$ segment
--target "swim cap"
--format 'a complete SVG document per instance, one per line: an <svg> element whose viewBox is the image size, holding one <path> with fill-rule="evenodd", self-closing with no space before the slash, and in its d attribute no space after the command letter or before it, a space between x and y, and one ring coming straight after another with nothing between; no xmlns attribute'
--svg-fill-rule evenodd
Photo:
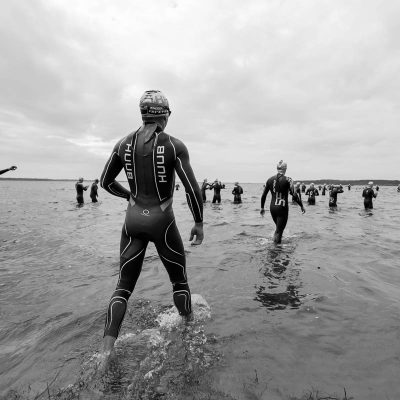
<svg viewBox="0 0 400 400"><path fill-rule="evenodd" d="M81 182L85 179L82 177L81 177L79 178L79 182Z"/></svg>
<svg viewBox="0 0 400 400"><path fill-rule="evenodd" d="M285 172L287 168L287 163L282 160L281 159L277 165L277 169L278 171L282 171Z"/></svg>
<svg viewBox="0 0 400 400"><path fill-rule="evenodd" d="M368 184L369 186L373 186L373 181L369 181Z"/></svg>
<svg viewBox="0 0 400 400"><path fill-rule="evenodd" d="M157 90L148 90L150 91L145 91L140 100L139 105L142 116L165 116L170 115L170 112L168 100L162 92Z"/></svg>

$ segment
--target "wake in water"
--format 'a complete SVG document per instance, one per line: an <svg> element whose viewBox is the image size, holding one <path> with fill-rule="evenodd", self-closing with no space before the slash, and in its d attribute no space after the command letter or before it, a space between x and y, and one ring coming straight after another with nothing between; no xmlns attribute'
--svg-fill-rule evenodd
<svg viewBox="0 0 400 400"><path fill-rule="evenodd" d="M110 362L105 372L101 372L99 368L102 362L102 357L100 353L96 353L83 363L80 379L76 383L58 391L55 398L64 400L81 399L133 399L142 400L158 398L169 399L174 399L219 359L211 348L212 342L205 333L204 324L211 316L211 310L205 299L200 295L192 294L193 319L189 322L184 321L173 306L160 311L155 308L148 302L141 302L139 310L134 310L137 319L141 321L135 332L130 332L123 335L115 342L115 349L116 355ZM137 321L124 321L128 327Z"/></svg>

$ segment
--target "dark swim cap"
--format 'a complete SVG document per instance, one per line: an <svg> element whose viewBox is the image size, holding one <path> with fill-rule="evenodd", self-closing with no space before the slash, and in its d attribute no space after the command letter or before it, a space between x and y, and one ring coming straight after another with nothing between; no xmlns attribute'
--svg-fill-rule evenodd
<svg viewBox="0 0 400 400"><path fill-rule="evenodd" d="M158 116L165 116L170 115L170 112L168 100L162 92L157 90L150 90L143 93L139 105L141 113L143 117Z"/></svg>

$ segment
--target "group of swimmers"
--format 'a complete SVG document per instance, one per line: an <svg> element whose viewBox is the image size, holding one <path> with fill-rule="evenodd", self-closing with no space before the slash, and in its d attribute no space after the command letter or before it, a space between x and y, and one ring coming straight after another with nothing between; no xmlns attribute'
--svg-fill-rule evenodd
<svg viewBox="0 0 400 400"><path fill-rule="evenodd" d="M200 189L203 202L204 203L207 201L206 196L206 190L214 190L214 194L213 196L212 203L221 203L221 189L225 189L225 184L223 184L217 179L211 184L209 184L207 179L204 179ZM239 184L239 182L235 182L234 187L232 191L233 197L234 195L233 202L235 204L239 204L243 202L241 196L243 193L243 188Z"/></svg>
<svg viewBox="0 0 400 400"><path fill-rule="evenodd" d="M88 185L84 186L83 182L84 182L83 176L82 178L81 176L75 184L76 194L76 198L78 205L78 206L82 206L84 203L84 191L88 190ZM98 187L99 179L94 179L96 180L92 183L90 193L90 197L93 203L94 203L98 202L97 197L98 199Z"/></svg>
<svg viewBox="0 0 400 400"><path fill-rule="evenodd" d="M90 196L93 202L97 202L99 182L101 187L112 195L125 199L128 203L120 241L120 268L116 287L109 301L105 318L102 353L105 367L110 357L114 354L114 344L119 334L126 311L128 302L141 272L147 246L150 241L154 243L161 261L165 267L171 283L173 301L180 315L189 322L192 315L191 295L186 272L186 256L181 236L176 224L172 204L174 190L179 190L175 185L175 172L185 189L188 205L193 217L194 223L190 233L191 245L200 245L204 239L203 224L203 203L206 199L206 189L214 190L213 203L221 203L221 189L226 187L217 179L210 185L205 178L200 190L189 160L189 153L184 143L164 131L171 114L168 100L162 92L154 90L144 92L139 102L142 124L138 129L119 140L115 145L101 175L100 182L97 178L92 184ZM267 180L261 198L261 216L265 213L264 207L267 195L271 191L270 214L276 226L274 237L274 243L280 243L288 218L288 195L291 194L294 201L300 205L302 213L306 213L301 198L301 190L295 189L292 179L285 176L287 164L281 160L277 166L277 173ZM81 177L75 184L78 204L84 204L83 194L88 188ZM330 189L330 206L335 207L338 193L343 193L342 185L333 185ZM235 203L240 203L243 189L236 181L232 192ZM310 205L319 194L313 184L306 192ZM115 180L123 169L126 174L129 190ZM372 199L371 194L371 186L363 192L364 199ZM11 167L0 174L17 168ZM321 193L325 195L325 185Z"/></svg>

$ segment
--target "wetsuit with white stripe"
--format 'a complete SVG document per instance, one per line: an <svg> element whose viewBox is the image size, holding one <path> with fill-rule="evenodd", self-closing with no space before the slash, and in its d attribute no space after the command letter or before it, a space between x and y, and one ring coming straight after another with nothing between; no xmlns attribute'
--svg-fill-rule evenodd
<svg viewBox="0 0 400 400"><path fill-rule="evenodd" d="M280 243L285 228L288 220L289 211L288 200L288 194L290 193L292 197L301 207L303 210L303 205L294 188L293 182L291 178L286 176L279 172L277 175L270 177L266 183L261 199L261 209L264 209L266 198L269 191L270 191L272 195L270 205L270 213L276 226L274 238L276 243Z"/></svg>
<svg viewBox="0 0 400 400"><path fill-rule="evenodd" d="M202 222L203 204L199 187L189 162L189 155L186 147L181 141L165 133L155 126L144 125L137 131L130 134L117 143L104 169L100 182L102 187L113 195L129 199L129 203L122 231L120 247L120 270L118 282L109 304L104 335L117 337L127 308L127 302L135 286L140 274L147 246L150 241L154 242L159 255L167 271L173 287L173 298L180 315L188 315L191 311L191 298L186 273L186 263L183 243L175 222L172 204L176 171L185 188L188 204L195 222ZM128 180L130 192L114 180L123 168Z"/></svg>

